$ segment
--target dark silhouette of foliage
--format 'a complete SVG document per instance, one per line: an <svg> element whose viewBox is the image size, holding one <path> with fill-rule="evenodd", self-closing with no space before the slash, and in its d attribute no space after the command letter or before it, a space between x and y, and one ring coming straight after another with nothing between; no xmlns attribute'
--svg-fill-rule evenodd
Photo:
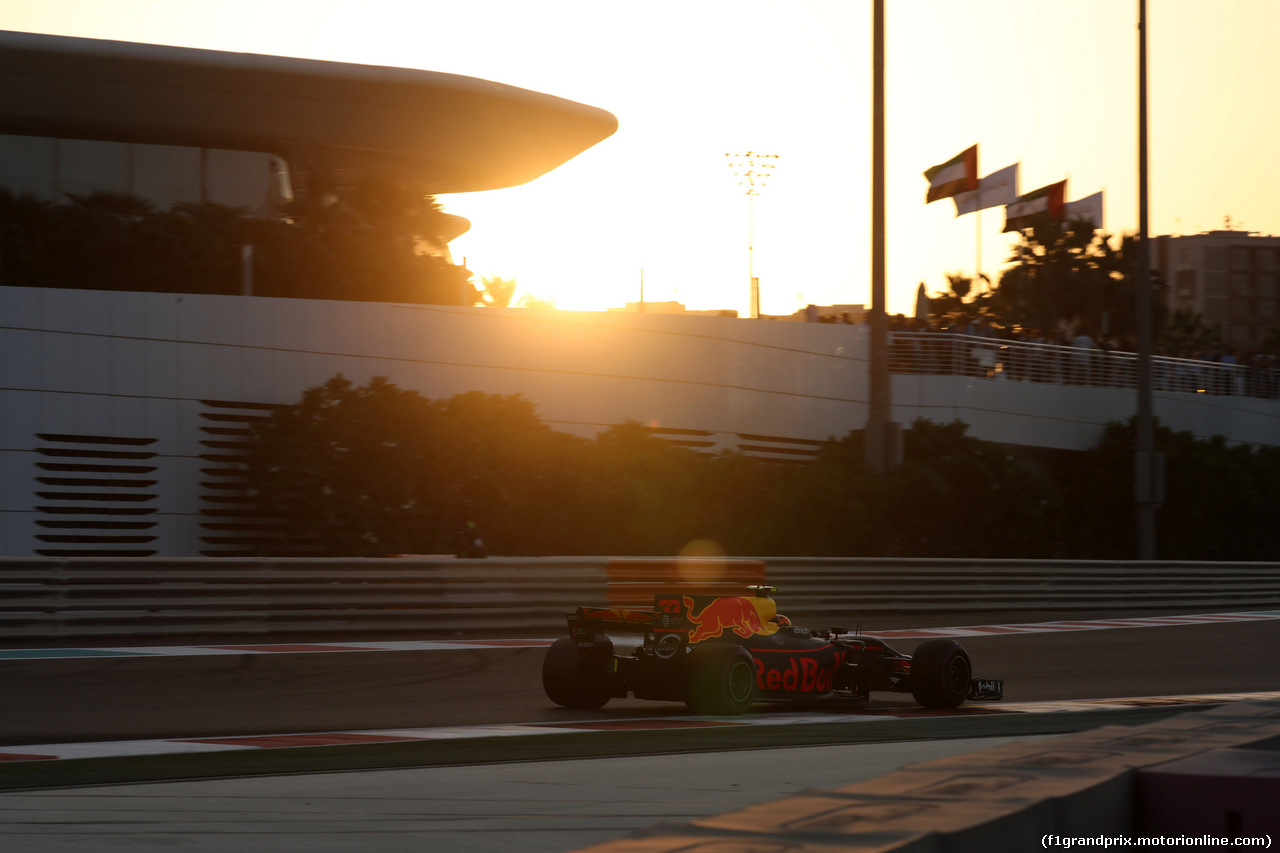
<svg viewBox="0 0 1280 853"><path fill-rule="evenodd" d="M977 555L993 557L1028 557L1054 551L1059 537L1056 520L1057 497L1052 486L1018 463L1005 447L966 435L967 425L958 421L943 425L920 420L904 433L904 464L889 476L900 483L895 490L900 503L895 510L903 516L899 526L885 520L894 537L885 543L884 553L930 556Z"/></svg>
<svg viewBox="0 0 1280 853"><path fill-rule="evenodd" d="M929 319L940 328L946 328L980 318L998 325L1003 325L1002 318L986 309L991 297L990 291L973 292L976 287L984 285L989 287L990 279L984 274L974 277L957 274L947 274L948 290L932 294L929 298ZM973 300L965 301L972 292Z"/></svg>
<svg viewBox="0 0 1280 853"><path fill-rule="evenodd" d="M1275 508L1280 505L1280 450L1227 445L1219 436L1204 442L1191 434L1157 427L1155 448L1165 456L1165 501L1159 511L1157 525L1158 557L1173 560L1271 561L1280 553L1280 531L1275 523ZM1070 556L1086 559L1129 559L1134 551L1133 450L1136 439L1133 419L1124 424L1111 423L1098 447L1079 456L1063 480L1067 514L1064 527L1072 531L1076 543Z"/></svg>
<svg viewBox="0 0 1280 853"><path fill-rule="evenodd" d="M605 430L597 436L583 462L597 484L588 523L598 532L607 533L602 544L609 554L675 554L686 542L703 537L694 498L700 480L708 475L711 459L686 448L674 446L655 436L642 424L631 421Z"/></svg>
<svg viewBox="0 0 1280 853"><path fill-rule="evenodd" d="M510 307L518 282L514 279L508 279L497 276L484 276L482 280L482 296L485 304L497 307Z"/></svg>
<svg viewBox="0 0 1280 853"><path fill-rule="evenodd" d="M434 485L438 518L469 515L488 533L491 549L519 554L556 553L558 548L570 547L574 532L573 515L566 518L553 510L572 507L581 499L583 486L571 461L581 454L586 440L553 430L540 420L532 403L520 395L491 395L473 391L455 396L439 404L442 422L436 434L425 438L438 460Z"/></svg>
<svg viewBox="0 0 1280 853"><path fill-rule="evenodd" d="M1223 346L1221 331L1204 320L1203 314L1188 307L1179 307L1171 312L1165 325L1160 331L1158 343L1164 352L1182 354L1192 354L1209 350L1220 350Z"/></svg>
<svg viewBox="0 0 1280 853"><path fill-rule="evenodd" d="M847 509L842 518L828 510L817 516L823 526L815 529L818 551L831 555L942 557L947 556L1031 557L1055 550L1057 543L1056 517L1057 501L1053 487L1021 466L1000 446L965 435L967 426L959 422L945 425L919 420L904 432L904 464L884 474L874 474L864 463L860 430L831 445L807 472L805 493L821 495L822 502Z"/></svg>
<svg viewBox="0 0 1280 853"><path fill-rule="evenodd" d="M255 430L255 443L246 463L254 493L265 510L287 519L293 546L318 547L322 553L349 556L363 556L422 551L446 534L436 512L439 459L425 437L439 431L443 421L439 405L378 378L361 388L340 376L307 391L298 405L275 411L270 423Z"/></svg>
<svg viewBox="0 0 1280 853"><path fill-rule="evenodd" d="M242 247L252 245L253 295L264 296L462 305L475 304L479 296L467 270L423 249L428 242L441 246L445 215L434 199L391 184L369 181L335 203L296 203L287 207L285 219L254 218L241 209L214 204L177 203L165 212L134 196L104 192L70 196L66 204L54 204L0 190L0 283L20 286L220 294L243 293Z"/></svg>
<svg viewBox="0 0 1280 853"><path fill-rule="evenodd" d="M1007 448L969 436L965 424L918 421L904 432L904 464L885 474L875 473L864 463L860 430L827 442L813 461L785 463L733 453L708 455L670 444L640 423L626 422L587 440L549 429L526 398L470 392L434 402L378 377L360 388L338 375L258 426L246 469L262 507L286 520L296 541L280 545L283 552L357 556L453 553L456 532L470 520L482 529L491 555L675 555L695 540L709 540L731 555L1131 559L1134 551L1133 424L1112 424L1095 450L1074 454L1056 473L1038 475L1015 460ZM1272 560L1280 550L1280 531L1271 518L1280 502L1280 450L1238 447L1159 429L1156 446L1167 456L1168 497L1159 517L1159 556L1172 560Z"/></svg>
<svg viewBox="0 0 1280 853"><path fill-rule="evenodd" d="M549 429L525 398L468 392L437 403L378 378L359 388L340 376L307 391L298 405L283 409L257 431L247 465L249 478L264 509L285 519L299 541L284 549L310 547L335 555L450 552L453 534L468 520L480 524L492 554L574 554L672 555L694 540L713 540L729 553L819 555L1034 556L1053 545L1052 503L1048 486L1020 468L999 448L964 435L963 424L940 426L921 421L906 432L910 463L888 476L874 475L862 460L859 432L830 443L813 462L787 464L731 453L711 456L670 444L634 421L609 428L590 441ZM1026 527L1036 534L1008 536L1006 531Z"/></svg>
<svg viewBox="0 0 1280 853"><path fill-rule="evenodd" d="M1118 341L1131 340L1135 334L1135 284L1137 276L1137 235L1124 235L1116 245L1111 236L1080 220L1060 224L1044 218L1032 228L1026 229L995 286L982 302L982 311L998 325L1010 328L1046 330L1060 328L1070 330L1087 329ZM1152 270L1157 327L1163 322L1160 292L1164 286L1157 271Z"/></svg>

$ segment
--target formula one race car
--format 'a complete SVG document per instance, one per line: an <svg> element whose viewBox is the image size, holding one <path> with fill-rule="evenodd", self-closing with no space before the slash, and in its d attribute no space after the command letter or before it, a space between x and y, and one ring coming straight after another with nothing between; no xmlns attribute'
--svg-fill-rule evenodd
<svg viewBox="0 0 1280 853"><path fill-rule="evenodd" d="M556 640L544 658L542 675L545 694L558 705L580 709L598 709L615 697L685 702L693 713L703 715L739 715L758 701L815 701L841 696L866 700L872 690L910 693L924 708L956 708L967 699L1002 699L1002 679L973 679L969 655L957 641L933 638L920 644L912 656L897 652L882 640L838 628L816 631L791 625L786 617L778 615L772 587L752 585L750 596L713 596L659 591L653 610L579 608L567 616L570 636Z"/></svg>

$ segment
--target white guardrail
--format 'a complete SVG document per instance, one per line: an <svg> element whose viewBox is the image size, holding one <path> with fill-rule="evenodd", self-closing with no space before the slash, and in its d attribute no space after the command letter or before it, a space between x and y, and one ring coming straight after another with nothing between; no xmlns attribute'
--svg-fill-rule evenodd
<svg viewBox="0 0 1280 853"><path fill-rule="evenodd" d="M1280 606L1280 563L1117 562L774 557L761 560L692 561L583 557L549 558L254 559L250 558L104 559L0 558L0 641L113 637L141 638L388 635L441 636L457 634L554 636L564 630L564 614L579 605L647 605L656 583L669 583L674 571L708 587L759 581L759 571L777 588L782 611L801 624L848 625L880 615L956 611L1102 613L1118 609L1261 609Z"/></svg>
<svg viewBox="0 0 1280 853"><path fill-rule="evenodd" d="M893 332L889 340L889 370L894 373L911 374L952 375L1066 385L1082 385L1133 389L1137 387L1137 354L1120 350L1086 349L1078 347L939 332ZM1273 357L1253 357L1248 364L1156 355L1152 359L1152 379L1154 390L1269 399L1280 397L1280 368Z"/></svg>

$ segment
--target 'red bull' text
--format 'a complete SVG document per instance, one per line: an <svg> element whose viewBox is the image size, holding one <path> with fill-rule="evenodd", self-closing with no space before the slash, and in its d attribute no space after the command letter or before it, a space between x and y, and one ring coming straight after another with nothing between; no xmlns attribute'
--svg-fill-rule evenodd
<svg viewBox="0 0 1280 853"><path fill-rule="evenodd" d="M837 652L832 664L825 665L816 658L787 656L785 665L781 667L770 667L762 655L755 656L757 674L757 686L759 690L769 692L809 693L824 694L831 691L833 674L843 661L844 652Z"/></svg>

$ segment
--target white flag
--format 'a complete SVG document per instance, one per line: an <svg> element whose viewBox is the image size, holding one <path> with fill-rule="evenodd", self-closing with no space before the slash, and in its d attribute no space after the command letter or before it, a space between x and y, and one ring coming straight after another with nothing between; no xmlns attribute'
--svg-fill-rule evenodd
<svg viewBox="0 0 1280 853"><path fill-rule="evenodd" d="M1103 227L1103 192L1099 191L1080 200L1069 202L1065 205L1065 218L1068 222L1075 219L1082 219L1092 224L1096 230Z"/></svg>
<svg viewBox="0 0 1280 853"><path fill-rule="evenodd" d="M1009 204L1015 201L1019 196L1018 183L1019 164L1015 163L990 174L979 181L979 190L958 194L952 197L956 207L956 217L980 210Z"/></svg>

